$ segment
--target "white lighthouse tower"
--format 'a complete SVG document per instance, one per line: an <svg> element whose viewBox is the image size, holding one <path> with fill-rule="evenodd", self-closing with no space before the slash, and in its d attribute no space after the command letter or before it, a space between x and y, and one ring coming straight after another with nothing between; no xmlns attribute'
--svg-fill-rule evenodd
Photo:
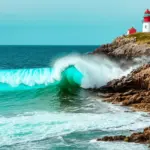
<svg viewBox="0 0 150 150"><path fill-rule="evenodd" d="M143 32L150 32L150 10L148 8L145 12L144 16L143 25Z"/></svg>

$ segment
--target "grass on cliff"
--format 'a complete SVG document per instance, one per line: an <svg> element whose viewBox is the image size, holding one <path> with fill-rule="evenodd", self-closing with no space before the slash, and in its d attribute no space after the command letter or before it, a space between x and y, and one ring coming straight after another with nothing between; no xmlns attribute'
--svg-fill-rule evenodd
<svg viewBox="0 0 150 150"><path fill-rule="evenodd" d="M136 42L139 44L149 44L150 46L150 33L144 33L141 32L133 34L126 36L130 38L131 37L136 37L136 41L137 40Z"/></svg>

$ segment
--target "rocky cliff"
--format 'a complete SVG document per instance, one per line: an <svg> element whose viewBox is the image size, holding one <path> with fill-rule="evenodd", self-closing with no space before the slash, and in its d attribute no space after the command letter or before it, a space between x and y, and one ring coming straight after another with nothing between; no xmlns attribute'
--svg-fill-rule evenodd
<svg viewBox="0 0 150 150"><path fill-rule="evenodd" d="M94 90L99 91L99 95L103 97L105 101L115 103L119 103L122 105L126 106L130 106L134 109L142 111L146 111L150 112L150 64L146 64L131 72L127 77L123 77L120 79L116 79L112 81L111 81L104 86L99 89ZM104 45L99 48L92 53L96 54L104 53L110 56L127 58L131 57L135 58L137 56L142 56L144 55L148 57L150 56L150 33L138 33L128 36L124 36L117 38L110 44ZM106 94L101 94L101 93L105 93Z"/></svg>
<svg viewBox="0 0 150 150"><path fill-rule="evenodd" d="M99 89L99 92L105 93L103 96L104 100L108 102L117 103L119 103L124 106L131 106L132 108L137 110L150 112L150 64L146 64L148 65L143 65L143 66L131 72L127 77L123 77L120 79L116 79L112 81L111 81L104 86ZM99 94L100 96L100 93Z"/></svg>
<svg viewBox="0 0 150 150"><path fill-rule="evenodd" d="M92 89L97 92L98 92L98 95L103 98L104 101L113 103L119 103L120 105L127 106L131 107L133 110L140 111L150 112L150 64L146 62L146 64L142 66L137 69L132 71L129 75L125 77L125 76L120 79L116 79L107 83L108 84L104 86L99 89ZM122 58L128 60L132 60L132 58L144 56L149 57L150 55L150 33L139 33L128 36L124 36L117 38L110 44L106 44L101 46L92 53L95 54L104 54L112 58ZM130 136L128 137L120 135L120 136L109 137L105 137L100 139L97 139L97 141L119 141L134 142L141 143L150 144L150 128L146 128L143 132L138 133L134 133Z"/></svg>
<svg viewBox="0 0 150 150"><path fill-rule="evenodd" d="M111 81L104 86L97 90L99 91L98 95L102 97L103 97L104 101L114 103L118 103L121 105L125 106L129 106L133 108L133 109L137 111L141 111L150 112L150 64L147 64L131 72L127 77L123 77L120 79L118 79ZM132 135L127 137L122 135L118 136L110 137L107 136L100 139L97 139L97 141L116 141L133 142L146 144L150 144L150 127L149 127L143 130L143 132L133 133Z"/></svg>
<svg viewBox="0 0 150 150"><path fill-rule="evenodd" d="M115 39L112 43L108 44L101 45L100 47L95 50L92 54L106 54L107 56L120 58L124 58L128 59L134 57L145 56L150 56L150 33L138 33L128 36L122 36Z"/></svg>

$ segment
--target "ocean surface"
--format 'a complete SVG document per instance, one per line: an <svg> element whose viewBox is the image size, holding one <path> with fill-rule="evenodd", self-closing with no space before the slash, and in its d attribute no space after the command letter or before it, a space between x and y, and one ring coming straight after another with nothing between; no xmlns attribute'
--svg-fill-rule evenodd
<svg viewBox="0 0 150 150"><path fill-rule="evenodd" d="M147 150L149 146L140 144L120 142L96 142L95 139L111 135L129 135L135 131L139 131L145 127L150 126L150 118L147 113L139 112L133 112L128 108L102 102L100 97L97 96L97 94L87 90L89 88L99 87L105 84L112 79L120 77L128 73L133 69L124 70L115 63L102 56L87 56L86 54L94 50L98 46L0 46L0 149L3 150L88 150Z"/></svg>

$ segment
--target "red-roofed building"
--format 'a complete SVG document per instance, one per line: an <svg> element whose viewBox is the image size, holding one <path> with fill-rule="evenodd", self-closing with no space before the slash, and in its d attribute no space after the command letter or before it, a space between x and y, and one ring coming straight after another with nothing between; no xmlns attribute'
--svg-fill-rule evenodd
<svg viewBox="0 0 150 150"><path fill-rule="evenodd" d="M143 32L150 32L150 10L148 8L145 12L143 22Z"/></svg>
<svg viewBox="0 0 150 150"><path fill-rule="evenodd" d="M127 31L127 35L133 34L137 32L137 30L133 27L131 28Z"/></svg>

